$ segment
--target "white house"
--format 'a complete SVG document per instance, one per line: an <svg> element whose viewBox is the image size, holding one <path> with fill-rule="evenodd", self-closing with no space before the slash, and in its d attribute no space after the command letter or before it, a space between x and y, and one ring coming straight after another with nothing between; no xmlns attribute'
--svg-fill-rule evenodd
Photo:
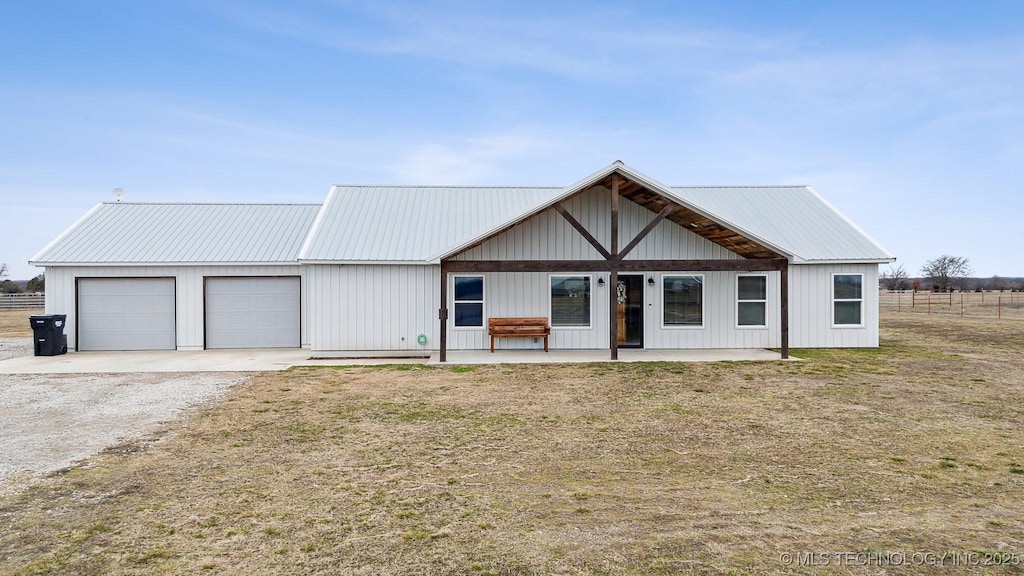
<svg viewBox="0 0 1024 576"><path fill-rule="evenodd" d="M550 347L557 349L607 349L614 359L619 348L780 348L786 356L790 347L877 347L878 339L877 268L895 258L808 187L668 187L618 161L566 188L333 186L323 205L189 204L100 203L30 261L47 269L46 312L67 315L68 346L76 350L103 350L306 347L317 357L426 355L451 349L486 349L488 317L546 317L551 325ZM499 339L498 348L533 348L542 345L529 338Z"/></svg>

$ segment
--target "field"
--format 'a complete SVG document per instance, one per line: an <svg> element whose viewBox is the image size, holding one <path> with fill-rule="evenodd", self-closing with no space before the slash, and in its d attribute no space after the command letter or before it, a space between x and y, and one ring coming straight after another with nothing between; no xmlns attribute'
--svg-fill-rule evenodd
<svg viewBox="0 0 1024 576"><path fill-rule="evenodd" d="M28 319L30 315L43 314L43 310L15 310L13 311L0 311L0 338L5 337L28 337L32 336L33 332Z"/></svg>
<svg viewBox="0 0 1024 576"><path fill-rule="evenodd" d="M866 574L964 573L964 564L995 564L992 573L1021 573L1024 567L1024 321L884 313L880 350L795 350L800 362L752 363L547 365L432 368L413 366L304 369L256 376L220 401L148 439L117 446L22 493L0 499L0 574L558 574L819 573Z"/></svg>
<svg viewBox="0 0 1024 576"><path fill-rule="evenodd" d="M950 315L970 317L980 317L1024 320L1024 292L997 291L940 293L907 291L901 292L882 290L879 293L879 303L881 311L933 315Z"/></svg>

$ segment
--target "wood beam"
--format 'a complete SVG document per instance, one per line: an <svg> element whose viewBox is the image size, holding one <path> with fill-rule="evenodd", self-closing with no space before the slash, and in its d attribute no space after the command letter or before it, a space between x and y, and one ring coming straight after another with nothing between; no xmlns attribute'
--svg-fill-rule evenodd
<svg viewBox="0 0 1024 576"><path fill-rule="evenodd" d="M788 274L789 268L788 263L781 268L780 305L781 356L782 359L789 359L789 287Z"/></svg>
<svg viewBox="0 0 1024 576"><path fill-rule="evenodd" d="M610 259L611 255L586 229L582 224L571 215L563 205L559 202L552 207L575 229L606 259Z"/></svg>
<svg viewBox="0 0 1024 576"><path fill-rule="evenodd" d="M623 258L641 242L659 223L674 211L675 206L670 204L666 206L657 214L655 218L644 227L622 250L618 255L619 260Z"/></svg>
<svg viewBox="0 0 1024 576"><path fill-rule="evenodd" d="M439 322L440 326L439 337L439 361L442 363L446 362L447 334L447 323L448 311L447 307L448 295L448 274L450 271L448 267L448 262L442 261L440 275L440 295Z"/></svg>
<svg viewBox="0 0 1024 576"><path fill-rule="evenodd" d="M637 272L662 271L674 272L723 271L738 271L755 272L784 270L788 263L787 259L739 259L735 260L522 260L516 261L494 260L472 260L444 261L442 265L442 274L456 272Z"/></svg>

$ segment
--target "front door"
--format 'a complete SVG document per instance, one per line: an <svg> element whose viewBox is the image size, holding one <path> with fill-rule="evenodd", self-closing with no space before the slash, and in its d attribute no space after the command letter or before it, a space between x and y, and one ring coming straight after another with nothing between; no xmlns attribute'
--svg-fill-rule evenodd
<svg viewBox="0 0 1024 576"><path fill-rule="evenodd" d="M616 289L617 305L616 321L617 321L618 344L619 348L643 348L643 321L644 309L643 305L644 275L631 275L619 274L618 279L618 285Z"/></svg>

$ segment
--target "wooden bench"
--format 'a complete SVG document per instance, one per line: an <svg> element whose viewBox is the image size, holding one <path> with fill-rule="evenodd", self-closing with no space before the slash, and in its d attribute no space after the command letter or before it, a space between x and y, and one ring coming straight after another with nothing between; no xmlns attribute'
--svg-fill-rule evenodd
<svg viewBox="0 0 1024 576"><path fill-rule="evenodd" d="M546 318L542 317L533 317L529 318L488 318L488 332L490 336L490 344L491 352L494 353L494 344L495 338L544 338L544 351L548 352L548 341L551 329Z"/></svg>

